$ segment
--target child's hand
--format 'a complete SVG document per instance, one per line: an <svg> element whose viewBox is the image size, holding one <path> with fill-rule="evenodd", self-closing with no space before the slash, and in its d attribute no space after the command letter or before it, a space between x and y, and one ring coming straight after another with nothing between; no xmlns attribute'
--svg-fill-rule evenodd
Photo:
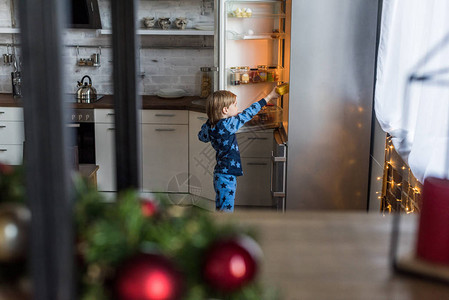
<svg viewBox="0 0 449 300"><path fill-rule="evenodd" d="M266 101L268 102L272 102L272 101L277 99L280 95L276 92L276 86L265 98Z"/></svg>

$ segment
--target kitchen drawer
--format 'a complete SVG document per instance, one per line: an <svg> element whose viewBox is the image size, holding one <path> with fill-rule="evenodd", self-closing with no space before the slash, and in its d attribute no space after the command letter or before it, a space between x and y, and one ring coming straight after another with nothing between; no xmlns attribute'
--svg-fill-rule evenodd
<svg viewBox="0 0 449 300"><path fill-rule="evenodd" d="M115 121L115 111L112 109L96 109L94 110L94 114L95 122L98 123L114 123Z"/></svg>
<svg viewBox="0 0 449 300"><path fill-rule="evenodd" d="M144 123L168 124L177 124L184 125L182 124L188 125L188 111L182 110L142 110L142 118L141 122Z"/></svg>
<svg viewBox="0 0 449 300"><path fill-rule="evenodd" d="M22 144L24 140L24 123L22 122L0 122L0 144Z"/></svg>
<svg viewBox="0 0 449 300"><path fill-rule="evenodd" d="M242 157L270 157L273 149L273 131L261 132L263 131L257 131L255 132L250 132L240 133L236 134L239 148Z"/></svg>
<svg viewBox="0 0 449 300"><path fill-rule="evenodd" d="M11 107L0 107L0 121L23 121L23 108Z"/></svg>
<svg viewBox="0 0 449 300"><path fill-rule="evenodd" d="M273 201L271 195L270 186L271 158L242 158L242 166L244 175L237 178L237 189L235 201L235 205L250 206L273 206Z"/></svg>
<svg viewBox="0 0 449 300"><path fill-rule="evenodd" d="M21 145L0 145L0 162L6 164L14 165L18 165L22 164L23 156L23 146Z"/></svg>

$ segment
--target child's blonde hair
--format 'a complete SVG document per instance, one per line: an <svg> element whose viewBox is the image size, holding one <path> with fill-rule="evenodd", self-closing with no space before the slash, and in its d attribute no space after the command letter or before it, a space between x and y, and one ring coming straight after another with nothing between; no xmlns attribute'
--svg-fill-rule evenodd
<svg viewBox="0 0 449 300"><path fill-rule="evenodd" d="M206 112L211 124L213 125L217 124L219 120L223 118L223 108L228 107L232 104L236 102L236 96L234 93L224 90L219 90L210 95L207 101L206 106Z"/></svg>

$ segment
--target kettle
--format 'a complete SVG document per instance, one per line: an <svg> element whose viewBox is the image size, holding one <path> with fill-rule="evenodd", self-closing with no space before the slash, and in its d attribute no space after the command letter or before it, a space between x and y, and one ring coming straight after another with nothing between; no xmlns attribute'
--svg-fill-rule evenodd
<svg viewBox="0 0 449 300"><path fill-rule="evenodd" d="M87 75L83 76L81 80L82 81L78 81L78 89L76 93L76 98L79 103L89 103L97 98L97 94L96 89L92 86L92 82L91 78ZM89 83L83 81L86 77L87 79L88 77Z"/></svg>

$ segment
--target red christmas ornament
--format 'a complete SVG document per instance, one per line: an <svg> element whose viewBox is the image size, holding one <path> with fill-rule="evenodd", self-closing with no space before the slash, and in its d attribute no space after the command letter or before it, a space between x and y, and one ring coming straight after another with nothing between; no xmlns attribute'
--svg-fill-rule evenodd
<svg viewBox="0 0 449 300"><path fill-rule="evenodd" d="M142 214L146 217L150 217L154 215L158 212L158 207L155 200L146 198L142 198L144 199L141 199L141 204Z"/></svg>
<svg viewBox="0 0 449 300"><path fill-rule="evenodd" d="M13 173L14 169L11 165L7 165L2 163L0 163L0 174L8 175L12 173Z"/></svg>
<svg viewBox="0 0 449 300"><path fill-rule="evenodd" d="M247 236L241 236L241 237L219 241L213 244L207 253L203 270L203 274L206 281L215 288L220 290L230 292L238 289L252 280L255 276L258 268L258 264L262 256L262 252L258 244L251 238Z"/></svg>
<svg viewBox="0 0 449 300"><path fill-rule="evenodd" d="M139 254L127 262L122 268L118 270L117 285L119 299L124 300L169 300L180 299L183 289L183 282L181 274L176 269L172 263L166 258L162 256L154 254Z"/></svg>

